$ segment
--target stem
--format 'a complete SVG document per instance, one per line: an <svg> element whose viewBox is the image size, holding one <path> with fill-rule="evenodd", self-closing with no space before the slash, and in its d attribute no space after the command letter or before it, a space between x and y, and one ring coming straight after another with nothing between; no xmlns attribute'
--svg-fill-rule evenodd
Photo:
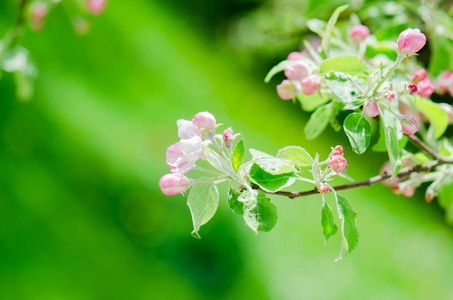
<svg viewBox="0 0 453 300"><path fill-rule="evenodd" d="M453 160L450 158L443 157L433 149L431 148L421 140L417 137L414 135L407 135L407 136L412 143L422 150L429 154L430 156L439 161L446 162L452 162Z"/></svg>
<svg viewBox="0 0 453 300"><path fill-rule="evenodd" d="M195 165L193 168L194 170L198 170L201 171L215 175L222 175L224 174L213 170L207 169L206 168Z"/></svg>
<svg viewBox="0 0 453 300"><path fill-rule="evenodd" d="M413 173L429 172L436 167L445 164L450 163L442 160L434 160L412 167L408 167L401 169L397 176L398 177L403 178L408 176ZM370 186L374 184L392 178L391 174L385 172L384 174L373 177L367 180L331 187L331 190L337 190L335 191L346 190L366 186ZM284 196L288 197L292 199L299 197L307 196L320 193L316 187L314 189L306 191L298 192L289 192L285 191L269 192L263 191L264 193L277 195Z"/></svg>
<svg viewBox="0 0 453 300"><path fill-rule="evenodd" d="M25 19L25 7L29 0L20 0L19 5L19 12L17 17L16 22L8 38L5 43L5 46L3 50L8 49L16 44L23 32L23 27Z"/></svg>
<svg viewBox="0 0 453 300"><path fill-rule="evenodd" d="M394 65L390 68L385 76L379 81L378 82L373 91L373 95L379 88L396 70L397 69L404 58L401 54L398 53L397 60L396 60Z"/></svg>

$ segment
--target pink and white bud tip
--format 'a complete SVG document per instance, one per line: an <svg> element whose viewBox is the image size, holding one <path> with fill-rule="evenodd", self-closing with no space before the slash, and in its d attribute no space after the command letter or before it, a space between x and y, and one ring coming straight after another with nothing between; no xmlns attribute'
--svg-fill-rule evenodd
<svg viewBox="0 0 453 300"><path fill-rule="evenodd" d="M329 187L325 185L322 185L319 190L321 193L328 193L329 191Z"/></svg>
<svg viewBox="0 0 453 300"><path fill-rule="evenodd" d="M366 101L363 108L364 110L365 115L369 117L377 117L375 116L379 115L380 111L378 104L373 100L370 100Z"/></svg>
<svg viewBox="0 0 453 300"><path fill-rule="evenodd" d="M414 73L412 77L412 83L416 84L421 81L425 79L426 79L427 75L427 71L424 69L420 69L415 72Z"/></svg>
<svg viewBox="0 0 453 300"><path fill-rule="evenodd" d="M188 178L183 175L179 174L167 174L163 176L162 176L160 180L159 181L159 185L162 191L165 195L174 195L179 194L183 192L189 188L190 184L190 182Z"/></svg>
<svg viewBox="0 0 453 300"><path fill-rule="evenodd" d="M196 114L192 120L193 124L200 129L207 129L211 131L215 129L216 125L216 120L214 116L211 113L207 112L200 112Z"/></svg>
<svg viewBox="0 0 453 300"><path fill-rule="evenodd" d="M417 123L413 118L403 115L402 115L399 117L402 127L403 134L404 133L408 135L414 135L419 129L419 127Z"/></svg>
<svg viewBox="0 0 453 300"><path fill-rule="evenodd" d="M421 97L428 98L432 95L435 89L434 85L433 85L429 79L424 79L417 84L417 89L418 93Z"/></svg>
<svg viewBox="0 0 453 300"><path fill-rule="evenodd" d="M409 56L417 52L422 49L426 42L426 38L424 34L418 29L413 29L409 28L400 33L397 41L399 53Z"/></svg>
<svg viewBox="0 0 453 300"><path fill-rule="evenodd" d="M307 95L311 95L318 91L321 85L321 79L317 74L313 74L301 80L301 84L302 92Z"/></svg>
<svg viewBox="0 0 453 300"><path fill-rule="evenodd" d="M303 63L299 62L295 62L285 68L284 73L287 78L293 80L300 80L308 75L308 69Z"/></svg>
<svg viewBox="0 0 453 300"><path fill-rule="evenodd" d="M287 60L300 60L304 59L304 55L302 53L298 52L292 52L288 55Z"/></svg>
<svg viewBox="0 0 453 300"><path fill-rule="evenodd" d="M349 34L351 38L354 42L358 44L363 41L369 36L370 32L367 26L361 25L355 25L349 32Z"/></svg>
<svg viewBox="0 0 453 300"><path fill-rule="evenodd" d="M329 167L337 173L340 173L344 172L347 166L347 162L345 158L341 155L331 155L328 164Z"/></svg>
<svg viewBox="0 0 453 300"><path fill-rule="evenodd" d="M283 80L283 82L279 85L277 85L277 92L279 96L282 100L287 100L291 99L295 97L297 93L296 86L288 80Z"/></svg>

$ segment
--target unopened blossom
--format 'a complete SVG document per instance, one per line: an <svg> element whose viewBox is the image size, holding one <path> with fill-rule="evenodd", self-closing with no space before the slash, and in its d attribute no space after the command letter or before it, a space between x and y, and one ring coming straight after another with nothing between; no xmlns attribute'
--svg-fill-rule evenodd
<svg viewBox="0 0 453 300"><path fill-rule="evenodd" d="M417 87L418 86L414 84L410 84L408 87L409 93L412 94L416 93L418 89Z"/></svg>
<svg viewBox="0 0 453 300"><path fill-rule="evenodd" d="M183 192L189 188L190 184L190 182L188 178L183 175L179 174L167 174L163 176L162 176L160 180L159 181L159 185L162 191L165 195L175 195Z"/></svg>
<svg viewBox="0 0 453 300"><path fill-rule="evenodd" d="M434 85L433 85L429 79L424 79L417 84L417 91L419 95L423 97L428 98L432 95L435 89Z"/></svg>
<svg viewBox="0 0 453 300"><path fill-rule="evenodd" d="M180 148L185 158L189 161L196 161L200 159L203 155L203 145L202 140L198 135L197 137L196 135L189 139L181 139L180 142Z"/></svg>
<svg viewBox="0 0 453 300"><path fill-rule="evenodd" d="M424 69L420 69L415 72L414 73L412 77L412 83L416 84L421 81L425 79L426 79L427 75L427 71Z"/></svg>
<svg viewBox="0 0 453 300"><path fill-rule="evenodd" d="M424 34L418 29L413 29L409 28L401 32L397 41L398 47L398 51L403 54L410 55L414 54L424 47L426 42L426 38Z"/></svg>
<svg viewBox="0 0 453 300"><path fill-rule="evenodd" d="M385 92L384 96L391 101L395 100L397 97L397 93L394 91L390 90L386 92Z"/></svg>
<svg viewBox="0 0 453 300"><path fill-rule="evenodd" d="M99 15L103 13L107 4L107 0L87 0L86 3L86 7L87 11L94 15Z"/></svg>
<svg viewBox="0 0 453 300"><path fill-rule="evenodd" d="M298 52L292 52L288 55L287 60L301 60L305 57L304 56L302 53Z"/></svg>
<svg viewBox="0 0 453 300"><path fill-rule="evenodd" d="M423 114L417 110L408 105L401 101L399 103L399 107L400 113L409 117L414 118L414 119L418 124L423 122L424 118Z"/></svg>
<svg viewBox="0 0 453 300"><path fill-rule="evenodd" d="M193 168L196 160L188 160L187 158L182 151L180 147L180 142L178 142L174 144L167 148L166 156L166 160L167 164L171 170L172 173L179 173L183 174L187 172Z"/></svg>
<svg viewBox="0 0 453 300"><path fill-rule="evenodd" d="M320 77L316 74L313 74L301 80L301 88L303 93L307 95L311 95L318 91L321 85L321 81Z"/></svg>
<svg viewBox="0 0 453 300"><path fill-rule="evenodd" d="M332 155L329 160L328 165L328 166L332 169L337 173L341 173L346 170L347 163L346 159L341 155Z"/></svg>
<svg viewBox="0 0 453 300"><path fill-rule="evenodd" d="M380 110L377 103L373 100L367 100L364 105L363 108L364 111L366 116L370 117L374 117L380 114Z"/></svg>
<svg viewBox="0 0 453 300"><path fill-rule="evenodd" d="M284 72L285 76L292 80L300 80L308 75L309 70L308 69L305 64L304 64L300 62L295 62L285 68Z"/></svg>
<svg viewBox="0 0 453 300"><path fill-rule="evenodd" d="M361 25L355 25L349 32L349 34L351 38L354 42L358 44L363 41L369 36L370 32L367 26Z"/></svg>
<svg viewBox="0 0 453 300"><path fill-rule="evenodd" d="M38 2L37 3L33 5L32 10L31 8L30 25L31 29L36 31L41 30L44 26L44 21L46 16L48 12L48 8L47 7L44 3Z"/></svg>
<svg viewBox="0 0 453 300"><path fill-rule="evenodd" d="M283 82L279 85L277 85L277 92L280 98L284 100L288 100L293 98L296 96L297 92L296 87L291 81L287 80L283 80Z"/></svg>
<svg viewBox="0 0 453 300"><path fill-rule="evenodd" d="M325 185L322 185L319 190L320 190L320 192L324 193L328 193L329 191L329 187Z"/></svg>
<svg viewBox="0 0 453 300"><path fill-rule="evenodd" d="M412 185L408 185L402 192L402 196L403 195L406 197L412 197L414 195L415 191L414 187Z"/></svg>
<svg viewBox="0 0 453 300"><path fill-rule="evenodd" d="M428 189L425 195L425 200L426 198L427 203L431 203L432 201L436 196L436 194L432 191Z"/></svg>
<svg viewBox="0 0 453 300"><path fill-rule="evenodd" d="M193 122L188 120L180 119L181 120L177 120L178 132L178 137L182 139L189 139L193 137L194 136L201 136L200 130L195 125Z"/></svg>
<svg viewBox="0 0 453 300"><path fill-rule="evenodd" d="M344 151L343 147L341 145L337 145L337 146L334 147L336 148L332 148L332 152L331 152L330 156L337 155L343 155Z"/></svg>
<svg viewBox="0 0 453 300"><path fill-rule="evenodd" d="M404 115L403 115L399 117L402 127L403 134L404 133L408 135L412 135L416 133L418 131L419 127L415 119L409 117Z"/></svg>
<svg viewBox="0 0 453 300"><path fill-rule="evenodd" d="M233 136L233 131L231 127L230 127L226 129L225 129L222 136L223 136L223 138L224 142L228 142Z"/></svg>
<svg viewBox="0 0 453 300"><path fill-rule="evenodd" d="M211 113L207 112L200 112L196 114L192 120L193 124L200 129L203 129L214 130L216 125L216 120L214 116Z"/></svg>
<svg viewBox="0 0 453 300"><path fill-rule="evenodd" d="M448 119L449 124L453 124L453 108L450 104L444 103L439 103L439 107L440 107L447 113Z"/></svg>

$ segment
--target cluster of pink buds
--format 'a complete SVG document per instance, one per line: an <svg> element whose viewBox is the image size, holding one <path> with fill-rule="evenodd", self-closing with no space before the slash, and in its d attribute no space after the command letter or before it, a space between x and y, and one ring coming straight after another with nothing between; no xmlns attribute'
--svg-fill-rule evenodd
<svg viewBox="0 0 453 300"><path fill-rule="evenodd" d="M299 52L293 52L288 55L287 60L292 62L284 69L284 74L288 79L283 81L282 83L277 86L277 92L280 98L284 100L288 100L294 98L300 91L307 95L311 95L318 91L321 85L321 77L315 73L313 73L308 66L306 60L310 60L301 53Z"/></svg>
<svg viewBox="0 0 453 300"><path fill-rule="evenodd" d="M337 173L341 173L344 172L347 166L347 162L345 158L344 159L344 154L343 147L339 145L334 148L332 148L332 151L329 157L329 159L328 166Z"/></svg>
<svg viewBox="0 0 453 300"><path fill-rule="evenodd" d="M189 186L189 180L183 175L192 169L197 161L203 158L203 146L211 143L212 138L215 133L216 121L213 115L208 112L200 112L193 117L192 121L181 119L177 121L179 142L175 143L167 148L166 159L168 165L172 173L163 176L159 183L164 194L168 195L172 195L180 193L186 190Z"/></svg>
<svg viewBox="0 0 453 300"><path fill-rule="evenodd" d="M352 40L353 41L357 44L361 43L363 41L369 36L370 32L367 26L361 25L356 25L349 31L349 35Z"/></svg>
<svg viewBox="0 0 453 300"><path fill-rule="evenodd" d="M409 92L412 94L416 92L422 97L429 98L433 93L435 89L434 85L432 83L428 77L427 79L427 71L424 69L418 69L412 76L412 80L411 78L412 83L409 87Z"/></svg>
<svg viewBox="0 0 453 300"><path fill-rule="evenodd" d="M48 8L44 3L40 2L36 2L32 7L31 9L30 22L30 26L32 30L37 31L42 30L44 27L44 22L48 12Z"/></svg>
<svg viewBox="0 0 453 300"><path fill-rule="evenodd" d="M451 96L453 97L453 73L447 70L447 71L442 72L438 77L436 81L436 90L439 95L443 95L448 91Z"/></svg>

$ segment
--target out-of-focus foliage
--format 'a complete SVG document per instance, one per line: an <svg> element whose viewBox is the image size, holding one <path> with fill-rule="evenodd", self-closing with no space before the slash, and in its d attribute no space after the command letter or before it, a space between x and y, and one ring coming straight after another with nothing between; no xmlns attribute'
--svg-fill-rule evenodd
<svg viewBox="0 0 453 300"><path fill-rule="evenodd" d="M252 75L240 65L236 51L227 53L221 40L194 23L190 17L208 18L202 13L188 15L171 2L137 1L110 1L105 14L94 21L92 33L83 37L76 36L61 9L53 11L42 33L27 33L21 41L29 51L40 72L37 78L35 96L26 104L16 101L12 76L4 74L0 82L0 283L0 299L302 299L388 298L407 299L447 299L453 296L451 277L453 238L440 210L424 203L422 197L410 199L395 196L380 186L345 193L350 198L361 199L353 202L354 210L367 217L358 219L363 239L353 255L336 264L331 261L341 243L338 236L329 238L329 245L322 247L322 234L313 234L313 228L319 228L320 214L311 214L322 206L313 197L302 201L275 198L279 203L279 214L285 216L271 233L256 236L243 226L243 222L230 213L226 201L220 203L219 210L199 241L190 236L191 220L182 196L166 197L161 194L157 181L167 170L164 160L166 147L177 140L174 121L181 117L190 118L195 112L208 110L243 133L257 147L271 153L288 144L301 145L313 152L347 141L329 131L330 138L315 143L305 141L302 131L307 115L290 105L282 106L272 87L264 85L262 79L270 65L258 66ZM16 1L0 1L0 29L3 34L14 22ZM365 178L376 173L379 168L368 155L369 164L351 173L355 179ZM211 14L207 24L220 24L228 19ZM327 9L319 17L328 16L339 3L333 1L332 10ZM350 164L357 164L361 159L350 153ZM331 3L319 1L320 7Z"/></svg>

